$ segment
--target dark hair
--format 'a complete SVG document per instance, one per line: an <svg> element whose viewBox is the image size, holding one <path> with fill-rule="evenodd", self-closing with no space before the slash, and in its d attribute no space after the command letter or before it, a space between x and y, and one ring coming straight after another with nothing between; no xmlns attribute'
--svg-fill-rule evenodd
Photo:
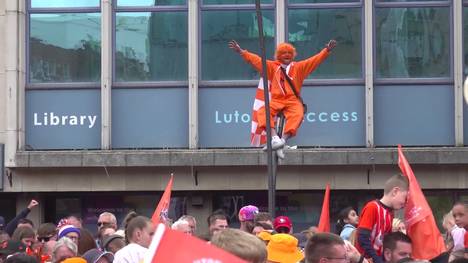
<svg viewBox="0 0 468 263"><path fill-rule="evenodd" d="M464 258L457 258L453 260L449 263L468 263L468 259Z"/></svg>
<svg viewBox="0 0 468 263"><path fill-rule="evenodd" d="M80 228L80 234L78 242L78 253L79 255L83 255L86 252L91 249L97 248L96 242L94 239L93 235L90 231L85 228Z"/></svg>
<svg viewBox="0 0 468 263"><path fill-rule="evenodd" d="M396 174L387 180L384 185L384 194L387 194L392 191L393 188L398 187L402 189L403 190L408 190L409 186L409 182L407 177L400 174Z"/></svg>
<svg viewBox="0 0 468 263"><path fill-rule="evenodd" d="M209 226L215 223L217 219L218 220L224 220L228 221L228 219L226 215L225 215L223 211L219 210L218 210L214 212L207 218L208 227Z"/></svg>
<svg viewBox="0 0 468 263"><path fill-rule="evenodd" d="M57 230L55 224L51 223L42 223L37 230L37 233L38 237L47 237L52 236L57 234Z"/></svg>
<svg viewBox="0 0 468 263"><path fill-rule="evenodd" d="M147 226L150 221L150 219L144 216L141 216L137 214L138 213L132 211L128 214L127 215L125 219L125 230L124 228L125 234L125 240L127 244L131 242L130 241L136 229L143 229Z"/></svg>
<svg viewBox="0 0 468 263"><path fill-rule="evenodd" d="M17 225L20 224L29 224L34 227L34 223L29 219L25 218L21 218L21 220L20 218Z"/></svg>
<svg viewBox="0 0 468 263"><path fill-rule="evenodd" d="M39 263L39 260L35 257L29 255L25 253L17 253L19 254L15 254L7 258L4 262L7 263Z"/></svg>
<svg viewBox="0 0 468 263"><path fill-rule="evenodd" d="M255 225L256 228L257 226L261 227L266 230L274 230L272 225L266 223L260 222L256 222ZM289 233L289 232L290 231L286 232Z"/></svg>
<svg viewBox="0 0 468 263"><path fill-rule="evenodd" d="M254 222L256 223L260 221L271 221L272 223L273 219L270 213L266 212L260 212L255 215Z"/></svg>
<svg viewBox="0 0 468 263"><path fill-rule="evenodd" d="M316 233L309 239L306 245L305 250L305 263L315 263L319 262L321 258L326 257L330 257L332 253L332 247L336 245L344 245L344 242L338 235L330 233Z"/></svg>
<svg viewBox="0 0 468 263"><path fill-rule="evenodd" d="M353 207L349 206L339 211L338 218L336 225L336 234L340 235L341 232L346 224L345 220L349 219L348 218L349 213L353 210L354 210Z"/></svg>
<svg viewBox="0 0 468 263"><path fill-rule="evenodd" d="M396 248L396 244L398 241L411 244L412 242L410 237L403 233L398 231L399 232L393 232L385 235L383 241L383 250L388 249L389 249L392 251Z"/></svg>

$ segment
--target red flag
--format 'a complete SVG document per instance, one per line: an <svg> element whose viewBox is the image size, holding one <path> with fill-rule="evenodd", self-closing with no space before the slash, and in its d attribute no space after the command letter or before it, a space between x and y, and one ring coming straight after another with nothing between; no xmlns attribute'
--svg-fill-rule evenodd
<svg viewBox="0 0 468 263"><path fill-rule="evenodd" d="M330 215L329 211L330 187L328 183L327 182L322 208L318 229L319 232L330 232Z"/></svg>
<svg viewBox="0 0 468 263"><path fill-rule="evenodd" d="M144 259L144 263L162 263L185 262L202 263L206 262L227 263L247 263L247 262L217 247L190 235L185 234L181 232L172 230L168 228L163 224L159 224L153 238L152 242Z"/></svg>
<svg viewBox="0 0 468 263"><path fill-rule="evenodd" d="M153 214L151 219L154 224L156 225L160 223L161 222L165 223L168 219L168 211L170 203L171 194L173 179L173 175L172 173L169 181L161 198L158 205L155 210Z"/></svg>
<svg viewBox="0 0 468 263"><path fill-rule="evenodd" d="M398 145L398 164L404 176L408 177L409 183L409 191L405 208L405 221L408 234L412 240L412 249L413 247L412 257L418 259L424 259L428 260L436 257L445 251L444 241L437 226L431 209L428 204L416 178L402 151L401 145Z"/></svg>

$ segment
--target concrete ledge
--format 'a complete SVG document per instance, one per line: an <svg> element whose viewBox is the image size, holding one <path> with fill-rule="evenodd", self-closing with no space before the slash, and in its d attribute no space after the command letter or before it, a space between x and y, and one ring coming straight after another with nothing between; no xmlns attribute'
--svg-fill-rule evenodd
<svg viewBox="0 0 468 263"><path fill-rule="evenodd" d="M11 168L58 167L148 167L156 166L160 167L169 166L253 166L266 165L267 159L265 153L258 149L201 149L199 150L157 150L93 151L22 151L16 153L16 166ZM280 165L286 166L309 165L381 165L397 163L397 148L351 148L347 149L327 148L314 149L285 150L287 159L280 161ZM411 164L468 164L468 147L434 147L430 148L405 148L405 155Z"/></svg>

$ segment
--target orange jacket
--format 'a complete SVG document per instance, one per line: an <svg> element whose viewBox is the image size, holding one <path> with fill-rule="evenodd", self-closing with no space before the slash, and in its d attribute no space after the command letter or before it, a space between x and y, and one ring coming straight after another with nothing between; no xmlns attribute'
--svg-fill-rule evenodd
<svg viewBox="0 0 468 263"><path fill-rule="evenodd" d="M304 60L290 63L290 67L288 73L288 75L293 82L297 92L300 94L303 82L311 72L327 58L330 53L325 47L320 52L313 56ZM271 96L276 99L285 98L287 99L295 96L287 80L283 78L286 90L283 90L280 82L282 78L282 73L280 69L281 63L278 61L267 60L268 78L271 83ZM241 54L244 60L255 68L258 72L262 73L262 65L261 58L255 54L244 50Z"/></svg>

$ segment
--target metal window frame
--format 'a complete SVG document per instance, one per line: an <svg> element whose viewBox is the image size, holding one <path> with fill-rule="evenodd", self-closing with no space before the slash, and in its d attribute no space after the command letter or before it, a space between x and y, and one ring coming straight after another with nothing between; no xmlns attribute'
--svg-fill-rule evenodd
<svg viewBox="0 0 468 263"><path fill-rule="evenodd" d="M30 66L30 53L31 55L30 46L30 36L31 20L30 16L36 14L67 14L88 13L92 13L101 14L101 4L97 7L83 7L61 8L31 8L31 0L27 0L27 5L25 17L25 24L26 44L25 57L26 63L25 74L26 78L25 81L25 85L27 90L34 89L57 89L80 88L89 88L94 89L100 87L100 82L48 82L32 83L30 80L31 73ZM101 26L101 32L102 30L102 24Z"/></svg>
<svg viewBox="0 0 468 263"><path fill-rule="evenodd" d="M449 77L424 77L414 78L394 77L396 78L386 77L382 78L377 76L377 28L373 27L373 43L372 47L373 51L373 59L374 65L373 69L374 83L376 85L389 85L398 84L402 85L406 84L410 85L415 84L453 84L454 69L453 66L454 57L453 50L453 42L454 32L452 20L453 16L453 9L450 2L401 2L377 3L378 0L374 0L374 6L373 10L375 15L378 8L422 8L441 7L445 7L449 9L449 15L448 19L450 20L449 35L449 67ZM373 25L376 25L376 15L373 16Z"/></svg>
<svg viewBox="0 0 468 263"><path fill-rule="evenodd" d="M285 27L286 41L288 41L287 37L289 33L288 26L289 26L288 13L289 10L306 9L347 9L351 8L356 9L360 8L361 14L361 72L360 77L354 78L320 78L306 79L303 83L310 86L327 85L360 85L365 83L365 51L364 47L365 39L365 10L362 1L353 3L318 3L296 4L290 4L286 6L285 11L285 18L286 16Z"/></svg>

